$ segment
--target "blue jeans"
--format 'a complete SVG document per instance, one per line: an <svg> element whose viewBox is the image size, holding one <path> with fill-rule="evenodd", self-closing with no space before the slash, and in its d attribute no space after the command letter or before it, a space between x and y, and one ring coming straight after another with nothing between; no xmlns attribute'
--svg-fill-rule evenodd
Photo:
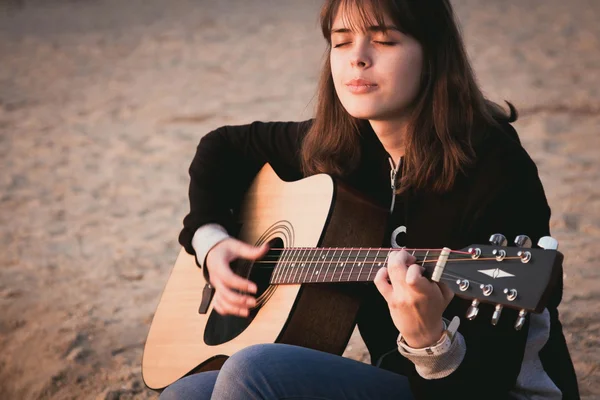
<svg viewBox="0 0 600 400"><path fill-rule="evenodd" d="M194 400L210 399L227 400L242 399L246 400L261 399L316 399L320 400L347 399L376 399L413 400L407 379L403 376L356 361L322 352L295 346L279 344L263 344L249 347L238 352L229 358L220 370L201 373L182 378L165 389L160 396L160 400Z"/></svg>

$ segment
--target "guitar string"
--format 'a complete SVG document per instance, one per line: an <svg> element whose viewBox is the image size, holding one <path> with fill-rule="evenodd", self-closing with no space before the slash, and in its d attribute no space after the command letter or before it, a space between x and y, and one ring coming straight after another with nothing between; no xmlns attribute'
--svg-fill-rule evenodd
<svg viewBox="0 0 600 400"><path fill-rule="evenodd" d="M329 250L366 251L378 250L380 251L385 250L390 251L399 251L401 250L417 252L421 251L425 252L426 251L432 252L433 251L437 251L441 252L445 250L441 248L425 248L421 249L417 248L404 248L400 249L392 248L380 248L374 247L370 248L362 247L351 248L345 247L285 247L283 248L271 248L268 250L285 251L290 250L294 251L299 250ZM450 249L449 252L453 253L471 255L469 251L455 250Z"/></svg>
<svg viewBox="0 0 600 400"><path fill-rule="evenodd" d="M451 271L444 271L444 275L449 277L454 280L459 279L464 279L464 276L456 275L456 272L452 273ZM347 277L349 279L354 278L353 274L351 273L346 276L346 272L341 272L339 275L339 281ZM485 260L491 261L492 260L496 260L495 258L471 259L466 258L462 260L470 260L474 261ZM431 260L427 261L416 261L422 265L425 263L436 263L438 260ZM479 285L483 284L485 283L477 281L472 279L469 281ZM360 277L360 276L365 274L364 272L360 271L356 273L356 278ZM363 264L374 264L378 261L374 261L372 262L366 262ZM449 259L446 261L461 261L456 259ZM326 262L322 262L323 264L327 263L330 264L335 261L328 261ZM337 275L332 272L331 277L332 279ZM520 259L520 257L514 257L508 258L509 259ZM267 268L276 268L274 267L258 267L262 269ZM265 262L271 264L276 264L276 262ZM314 262L304 262L307 263L319 263L316 261ZM310 281L305 281L305 283L310 283ZM325 277L329 276L326 272ZM367 274L370 278L371 273ZM303 268L301 267L293 267L296 268ZM290 283L294 282L293 279ZM327 278L322 278L325 280Z"/></svg>
<svg viewBox="0 0 600 400"><path fill-rule="evenodd" d="M464 277L446 272L444 272L441 278L443 280L447 280L456 284L456 280ZM275 285L292 284L311 283L315 283L308 281L300 282L296 282L290 281L292 282L282 282L274 283ZM484 285L486 284L470 278L469 282L478 285ZM339 281L331 281L326 283L336 283L341 282L344 277L342 274ZM357 274L357 278L360 277L360 274ZM372 281L371 279L366 281Z"/></svg>
<svg viewBox="0 0 600 400"><path fill-rule="evenodd" d="M442 254L443 249L403 249L407 251L413 250L413 255L416 253L420 255L419 252L426 252L428 257L431 256L438 256ZM347 248L305 248L306 250L310 249L312 250L317 249L328 250L328 251L332 250L336 251L341 249L342 250L349 250L349 257L353 251L358 251L357 258L360 253L360 251L367 250L368 252L374 249L360 249L356 248L351 250ZM468 256L462 259L472 258L471 259L476 260L482 259L481 257L473 259L472 257L472 253L468 252L450 250L450 254L451 253ZM381 257L388 257L392 251L399 251L400 249L379 248L375 248L375 250L388 250L388 253L384 253ZM282 256L274 255L267 253L266 257L273 257L277 259ZM437 251L441 252L439 254L435 253L431 253L432 250L437 252ZM514 259L514 257L506 257L503 259ZM303 248L288 248L290 249L299 250ZM380 257L375 257L374 259L378 259ZM279 249L270 249L273 250L281 250Z"/></svg>
<svg viewBox="0 0 600 400"><path fill-rule="evenodd" d="M344 250L348 250L348 259L352 254L356 250L356 258L354 262L351 262L352 268L348 274L343 271L339 274L339 282L343 279L351 280L360 278L364 273L362 270L358 271L355 278L352 271L356 265L360 254L361 248L341 248L294 247L290 248L274 248L270 250L274 250L290 250L296 251L304 249L316 252L317 248L328 252L332 250L342 250L342 257ZM473 258L471 252L451 250L449 252L468 256L466 257L460 257L449 258L446 262L471 261L490 261L494 260L498 261L495 257L489 258ZM279 260L282 255L270 257L276 261L263 260L255 262L254 264L277 264L286 267L290 270L289 265L295 265L294 261L279 262ZM379 248L373 248L378 250L389 250L385 256L370 258L375 261L361 261L360 265L364 265L380 263L381 258L387 259L390 253L400 249ZM453 274L449 271L445 271L442 279L455 282L456 279L465 278L458 275ZM325 261L320 260L316 261L307 261L302 261L302 264L315 264L330 265L340 262L335 260ZM404 248L408 251L413 250L413 255L417 252L426 252L430 256L435 256L438 254L430 254L430 250L441 251L444 249L408 249ZM432 260L417 260L416 262L422 265L426 263L437 263L436 259ZM521 260L521 257L504 257L503 260ZM469 280L477 285L483 285L483 283L475 280ZM275 269L277 265L270 267L261 266L258 268L270 268ZM328 275L326 272L322 281L325 281ZM305 278L308 277L309 272L307 267ZM368 255L372 248L366 248ZM292 267L298 270L303 269L300 267ZM334 273L331 276L332 279L337 275ZM310 283L310 279L303 282ZM371 273L368 274L370 279Z"/></svg>
<svg viewBox="0 0 600 400"><path fill-rule="evenodd" d="M491 257L487 258L486 257L482 257L475 259L468 257L461 258L457 257L455 258L448 258L447 262L474 261L498 261L495 257ZM263 259L254 262L254 264L277 264L285 266L295 263L291 261L279 262L277 257L272 261L266 261ZM316 264L320 263L324 264L329 263L339 263L339 261L324 261L317 260L313 261L303 261L302 264ZM371 261L361 261L361 263L366 264L375 264L388 257L378 257ZM522 258L517 256L512 256L510 257L504 257L501 261L508 260L522 260ZM424 261L427 263L436 263L439 261L437 259ZM418 263L423 261L417 260ZM263 268L269 268L271 267L260 267Z"/></svg>
<svg viewBox="0 0 600 400"><path fill-rule="evenodd" d="M343 271L338 275L331 273L332 274L324 273L325 277L331 276L331 280L335 277L339 277L338 283L343 279L348 278L348 280L352 278L357 279L367 273L363 271L354 272L350 271ZM460 279L465 279L465 277L460 275L456 275L456 272L448 271L444 271L443 276L453 280ZM293 282L296 280L294 279L289 282L284 283L311 283L311 281L307 281ZM478 285L484 284L485 283L477 281L470 278L470 281ZM433 262L437 262L437 260L433 260L429 261L424 261L428 263ZM371 272L368 274L369 278L372 274ZM293 267L299 269L304 267ZM305 276L305 279L308 274L308 270ZM421 265L424 263L420 261ZM327 279L323 277L324 281ZM270 268L268 267L261 267L264 268ZM334 280L330 282L335 282Z"/></svg>

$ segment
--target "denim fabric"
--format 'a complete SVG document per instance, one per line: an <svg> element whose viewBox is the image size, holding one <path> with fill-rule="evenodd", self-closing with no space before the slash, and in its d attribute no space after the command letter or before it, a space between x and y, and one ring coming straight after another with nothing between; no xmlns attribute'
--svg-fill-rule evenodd
<svg viewBox="0 0 600 400"><path fill-rule="evenodd" d="M205 372L183 378L166 388L160 396L160 400L199 400L208 399L229 400L280 399L361 400L376 399L413 400L407 379L403 376L356 361L322 352L295 346L276 344L262 344L249 347L238 352L227 360L220 371Z"/></svg>

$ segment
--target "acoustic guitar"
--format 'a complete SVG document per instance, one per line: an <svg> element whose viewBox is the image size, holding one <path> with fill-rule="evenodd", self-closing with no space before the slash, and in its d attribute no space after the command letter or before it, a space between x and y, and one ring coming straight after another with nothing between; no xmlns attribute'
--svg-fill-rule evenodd
<svg viewBox="0 0 600 400"><path fill-rule="evenodd" d="M246 317L223 316L214 311L211 304L213 290L195 263L194 257L181 250L162 295L151 325L143 353L142 370L144 382L149 388L158 390L191 373L219 369L228 356L247 346L262 343L284 343L302 346L341 355L353 331L364 288L386 264L388 255L397 249L380 248L389 212L327 175L319 174L294 182L283 182L268 164L258 174L245 196L239 215L241 225L239 239L252 244L270 243L270 250L264 258L256 261L238 260L232 264L233 271L257 283L257 304ZM466 317L475 319L481 302L494 304L496 308L491 323L496 324L504 306L520 310L515 329L521 329L528 312L541 312L554 285L562 272L562 253L558 253L556 239L543 237L538 244L542 248L531 248L531 241L525 236L518 236L515 247L507 247L506 239L501 234L494 234L489 245L474 244L462 249L407 249L424 266L429 279L447 284L456 295L473 301Z"/></svg>

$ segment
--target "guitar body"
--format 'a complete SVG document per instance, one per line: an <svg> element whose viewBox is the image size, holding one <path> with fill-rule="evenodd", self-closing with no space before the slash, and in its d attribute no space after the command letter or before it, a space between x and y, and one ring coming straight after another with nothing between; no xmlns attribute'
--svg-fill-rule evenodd
<svg viewBox="0 0 600 400"><path fill-rule="evenodd" d="M272 268L255 268L258 264L242 261L232 266L237 273L255 281L258 287L257 306L247 318L221 316L209 305L205 313L198 313L206 283L201 270L196 266L194 257L181 250L156 310L144 349L142 368L144 382L149 388L158 390L191 373L219 369L228 357L239 350L254 344L267 343L286 343L342 355L353 330L365 285L360 283L336 284L268 285ZM320 174L294 182L283 182L267 164L257 176L245 197L240 215L241 228L239 238L248 243L258 245L268 241L275 247L377 247L381 245L388 216L388 211L375 205L346 187L335 183L329 175Z"/></svg>

